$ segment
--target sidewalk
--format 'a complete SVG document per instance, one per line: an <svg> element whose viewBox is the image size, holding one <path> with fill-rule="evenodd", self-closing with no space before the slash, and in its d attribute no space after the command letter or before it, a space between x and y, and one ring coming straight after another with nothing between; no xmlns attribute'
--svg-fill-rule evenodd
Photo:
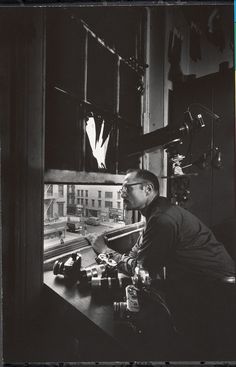
<svg viewBox="0 0 236 367"><path fill-rule="evenodd" d="M53 237L55 238L45 239L44 242L44 250L49 249L49 248L61 245L60 238L58 237ZM84 237L82 234L68 232L67 230L66 235L66 236L67 237L63 238L64 244L65 244L73 240L75 240L79 238Z"/></svg>

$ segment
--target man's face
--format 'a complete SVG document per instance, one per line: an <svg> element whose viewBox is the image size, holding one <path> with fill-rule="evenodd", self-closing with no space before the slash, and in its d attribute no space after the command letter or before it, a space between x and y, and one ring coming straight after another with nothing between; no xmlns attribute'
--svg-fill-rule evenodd
<svg viewBox="0 0 236 367"><path fill-rule="evenodd" d="M145 208L147 201L148 194L147 193L145 187L146 189L146 183L143 182L142 179L136 177L136 172L131 172L126 175L123 184L121 194L122 199L123 197L124 206L126 210L141 209Z"/></svg>

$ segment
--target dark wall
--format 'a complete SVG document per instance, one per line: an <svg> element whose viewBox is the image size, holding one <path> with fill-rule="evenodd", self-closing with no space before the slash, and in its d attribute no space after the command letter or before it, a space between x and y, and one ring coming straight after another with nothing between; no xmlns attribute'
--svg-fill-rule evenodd
<svg viewBox="0 0 236 367"><path fill-rule="evenodd" d="M0 51L1 55L0 64L0 88L2 163L1 168L2 185L1 190L3 216L2 217L3 231L2 235L3 267L3 325L4 361L8 361L14 356L14 352L25 325L25 320L32 317L36 311L42 286L42 246L43 190L43 132L44 126L43 103L43 79L44 75L43 58L44 49L43 44L43 11L36 9L12 9L1 9L0 20Z"/></svg>
<svg viewBox="0 0 236 367"><path fill-rule="evenodd" d="M199 217L207 225L216 230L219 225L221 228L221 233L220 240L224 241L224 236L222 236L222 224L227 224L224 231L227 236L229 229L229 224L235 216L235 129L234 106L234 71L231 69L223 68L217 73L182 83L175 84L171 101L171 125L176 126L180 121L184 122L184 116L183 112L189 108L194 119L201 112L205 124L204 128L184 139L184 144L179 147L179 152L186 156L181 166L193 163L191 167L184 169L184 173L197 173L197 176L190 176L186 178L187 186L190 191L188 199L183 205ZM176 179L174 180L169 180L169 188L172 189L178 187ZM212 111L220 117L216 119L211 116ZM231 247L235 247L232 241L226 239L226 243L231 242ZM235 228L231 225L231 234L235 233ZM209 108L209 113L204 108L204 107ZM218 153L220 153L220 162L219 159Z"/></svg>

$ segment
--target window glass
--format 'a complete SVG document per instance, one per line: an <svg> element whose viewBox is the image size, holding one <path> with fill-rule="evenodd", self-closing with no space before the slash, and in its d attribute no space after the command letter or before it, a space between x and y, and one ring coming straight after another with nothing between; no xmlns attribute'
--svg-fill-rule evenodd
<svg viewBox="0 0 236 367"><path fill-rule="evenodd" d="M49 184L50 185L46 185L45 189L45 193L46 197L48 197L52 195L53 195L53 185Z"/></svg>
<svg viewBox="0 0 236 367"><path fill-rule="evenodd" d="M44 197L44 258L53 257L65 250L76 246L76 239L81 239L89 233L103 233L113 229L121 227L125 225L124 211L123 206L123 201L117 202L117 192L121 187L121 185L76 185L69 185L45 184ZM86 199L79 197L85 193ZM101 199L98 200L98 192ZM105 200L105 197L109 197L109 200Z"/></svg>
<svg viewBox="0 0 236 367"><path fill-rule="evenodd" d="M58 217L63 217L64 215L64 203L60 202L58 204Z"/></svg>
<svg viewBox="0 0 236 367"><path fill-rule="evenodd" d="M64 189L63 185L58 185L58 188L59 196L62 197L64 196Z"/></svg>
<svg viewBox="0 0 236 367"><path fill-rule="evenodd" d="M105 208L112 208L112 201L105 201Z"/></svg>

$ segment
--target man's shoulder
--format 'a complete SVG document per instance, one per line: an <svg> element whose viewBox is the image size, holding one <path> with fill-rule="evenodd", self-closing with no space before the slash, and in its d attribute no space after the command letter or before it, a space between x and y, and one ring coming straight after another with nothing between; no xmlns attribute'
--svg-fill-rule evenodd
<svg viewBox="0 0 236 367"><path fill-rule="evenodd" d="M156 201L151 214L150 218L153 217L158 217L159 220L164 219L168 220L168 219L172 221L173 220L177 218L179 211L180 213L180 208L177 206L173 204L165 197L159 196Z"/></svg>
<svg viewBox="0 0 236 367"><path fill-rule="evenodd" d="M200 220L199 218L195 216L192 212L178 205L172 204L167 198L163 197L160 196L155 204L157 204L153 208L152 212L149 219L153 218L154 217L159 220L157 221L169 222L167 221L174 223L178 225L183 225L183 223L185 223L199 225L200 222L202 227L204 225Z"/></svg>
<svg viewBox="0 0 236 367"><path fill-rule="evenodd" d="M159 196L155 201L155 202L153 206L153 213L165 213L169 211L173 211L175 207L176 206L172 204L168 198L161 196Z"/></svg>

